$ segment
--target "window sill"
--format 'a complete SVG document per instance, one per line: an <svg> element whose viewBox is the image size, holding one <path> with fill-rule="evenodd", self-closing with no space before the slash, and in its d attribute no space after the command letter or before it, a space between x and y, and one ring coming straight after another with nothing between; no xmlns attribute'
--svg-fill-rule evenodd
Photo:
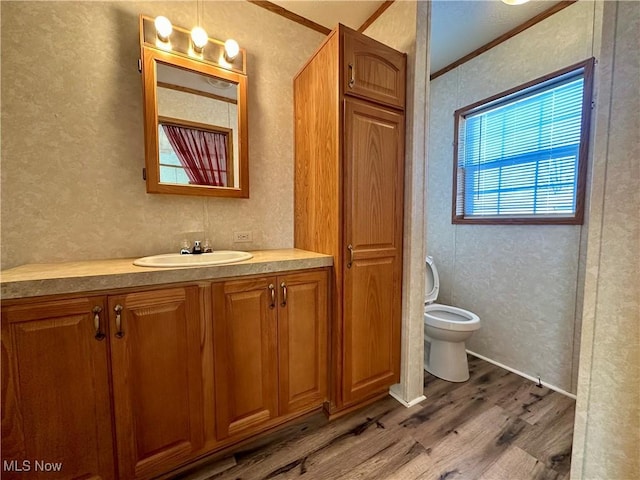
<svg viewBox="0 0 640 480"><path fill-rule="evenodd" d="M452 224L481 225L583 225L583 218L572 217L570 218L554 218L550 217L544 218L517 217L509 218L499 218L495 217L483 218L468 218L452 217Z"/></svg>

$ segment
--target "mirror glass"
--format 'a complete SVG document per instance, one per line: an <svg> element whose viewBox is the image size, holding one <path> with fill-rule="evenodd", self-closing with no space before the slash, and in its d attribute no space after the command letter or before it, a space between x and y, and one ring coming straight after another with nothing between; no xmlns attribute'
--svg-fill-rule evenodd
<svg viewBox="0 0 640 480"><path fill-rule="evenodd" d="M183 185L196 185L214 187L239 188L238 129L238 85L230 81L186 70L158 62L156 87L158 118L158 128L160 183Z"/></svg>

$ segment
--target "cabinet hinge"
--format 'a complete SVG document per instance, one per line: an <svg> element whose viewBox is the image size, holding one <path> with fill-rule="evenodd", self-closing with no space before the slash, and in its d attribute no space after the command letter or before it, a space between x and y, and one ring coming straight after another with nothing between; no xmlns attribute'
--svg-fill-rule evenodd
<svg viewBox="0 0 640 480"><path fill-rule="evenodd" d="M142 172L142 176L143 180L146 180L146 168L143 167Z"/></svg>
<svg viewBox="0 0 640 480"><path fill-rule="evenodd" d="M142 61L139 57L138 62L138 69L139 73L142 73Z"/></svg>

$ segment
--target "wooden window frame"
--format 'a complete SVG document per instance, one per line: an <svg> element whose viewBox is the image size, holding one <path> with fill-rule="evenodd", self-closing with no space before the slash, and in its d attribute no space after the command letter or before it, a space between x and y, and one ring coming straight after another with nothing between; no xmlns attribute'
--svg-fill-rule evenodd
<svg viewBox="0 0 640 480"><path fill-rule="evenodd" d="M505 225L582 225L584 221L585 197L589 150L593 88L593 74L595 61L593 57L487 98L454 111L454 132L452 210L452 224ZM516 216L468 217L457 214L458 182L458 150L460 121L468 114L476 111L482 106L496 103L521 91L549 81L579 69L583 69L584 85L583 89L581 129L578 158L577 180L575 192L576 208L573 216L551 216L537 215L517 217Z"/></svg>

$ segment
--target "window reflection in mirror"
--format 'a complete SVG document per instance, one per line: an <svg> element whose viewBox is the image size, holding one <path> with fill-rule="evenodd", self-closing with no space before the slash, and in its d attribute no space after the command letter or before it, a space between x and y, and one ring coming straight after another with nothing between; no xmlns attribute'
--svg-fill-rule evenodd
<svg viewBox="0 0 640 480"><path fill-rule="evenodd" d="M232 135L232 129L222 130L222 127L210 128L206 125L192 127L183 125L178 119L159 118L159 148L160 182L165 183L214 186L223 187L238 187L234 182L234 167L231 141Z"/></svg>

